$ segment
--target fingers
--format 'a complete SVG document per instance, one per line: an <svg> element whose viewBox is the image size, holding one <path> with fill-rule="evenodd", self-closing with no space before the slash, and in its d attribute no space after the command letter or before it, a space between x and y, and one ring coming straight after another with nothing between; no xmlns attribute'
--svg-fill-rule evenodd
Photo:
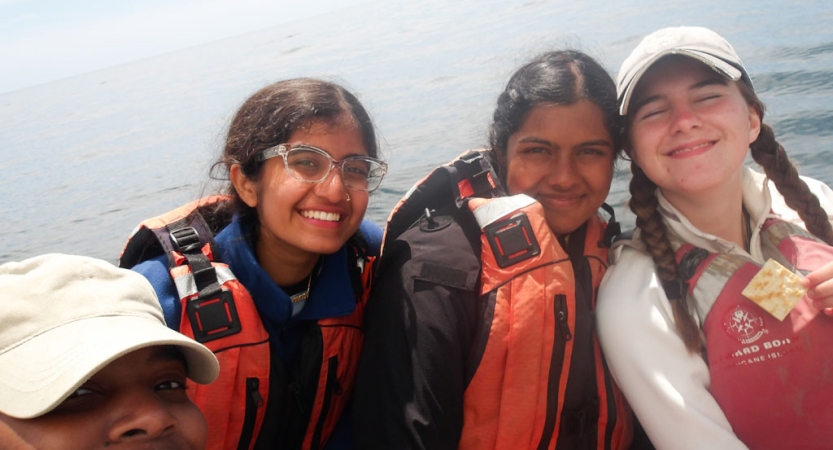
<svg viewBox="0 0 833 450"><path fill-rule="evenodd" d="M814 307L821 309L830 309L830 311L825 311L826 314L833 315L833 262L826 264L810 273L802 280L802 284L808 289L807 295L810 299Z"/></svg>

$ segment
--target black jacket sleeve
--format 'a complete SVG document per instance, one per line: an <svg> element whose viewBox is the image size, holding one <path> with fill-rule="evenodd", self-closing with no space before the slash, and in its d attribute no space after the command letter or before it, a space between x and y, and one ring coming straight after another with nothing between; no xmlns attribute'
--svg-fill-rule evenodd
<svg viewBox="0 0 833 450"><path fill-rule="evenodd" d="M355 446L360 449L457 449L463 422L463 394L470 377L470 349L479 330L479 310L477 288L479 284L480 253L479 232L473 236L467 236L458 220L466 221L470 231L472 216L463 214L443 229L428 231L417 224L386 245L364 319L365 340L354 393ZM447 215L436 220L451 220Z"/></svg>

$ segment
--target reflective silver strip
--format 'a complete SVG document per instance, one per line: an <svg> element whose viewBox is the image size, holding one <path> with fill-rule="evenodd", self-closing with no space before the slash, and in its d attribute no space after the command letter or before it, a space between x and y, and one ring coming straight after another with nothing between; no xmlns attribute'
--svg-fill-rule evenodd
<svg viewBox="0 0 833 450"><path fill-rule="evenodd" d="M513 195L515 196L501 197L492 199L477 208L472 212L481 229L501 218L515 211L535 203L534 199L524 194Z"/></svg>
<svg viewBox="0 0 833 450"><path fill-rule="evenodd" d="M195 281L193 276L190 272L186 275L183 275L175 278L174 281L180 299L194 295L198 293ZM215 269L219 283L222 284L231 280L235 280L236 278L230 269L224 266L216 266Z"/></svg>

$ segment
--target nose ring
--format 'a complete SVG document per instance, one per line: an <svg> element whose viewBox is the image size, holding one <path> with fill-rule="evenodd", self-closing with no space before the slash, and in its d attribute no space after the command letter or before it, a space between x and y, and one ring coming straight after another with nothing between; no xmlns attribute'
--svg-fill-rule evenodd
<svg viewBox="0 0 833 450"><path fill-rule="evenodd" d="M350 197L348 192L347 195L346 201L349 202L350 202L351 198L350 200Z"/></svg>

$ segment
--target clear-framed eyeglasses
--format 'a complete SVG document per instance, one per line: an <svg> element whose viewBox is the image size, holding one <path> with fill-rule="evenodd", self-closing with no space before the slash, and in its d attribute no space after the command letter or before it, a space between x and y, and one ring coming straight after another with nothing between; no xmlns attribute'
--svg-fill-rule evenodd
<svg viewBox="0 0 833 450"><path fill-rule="evenodd" d="M387 164L377 159L366 156L349 156L340 161L336 161L330 154L319 148L306 145L298 145L291 147L287 144L281 144L261 151L257 157L257 161L261 162L279 156L283 158L287 172L294 178L300 181L311 183L319 183L326 179L334 167L338 167L341 173L341 177L346 187L351 189L371 192L378 188L387 170Z"/></svg>

